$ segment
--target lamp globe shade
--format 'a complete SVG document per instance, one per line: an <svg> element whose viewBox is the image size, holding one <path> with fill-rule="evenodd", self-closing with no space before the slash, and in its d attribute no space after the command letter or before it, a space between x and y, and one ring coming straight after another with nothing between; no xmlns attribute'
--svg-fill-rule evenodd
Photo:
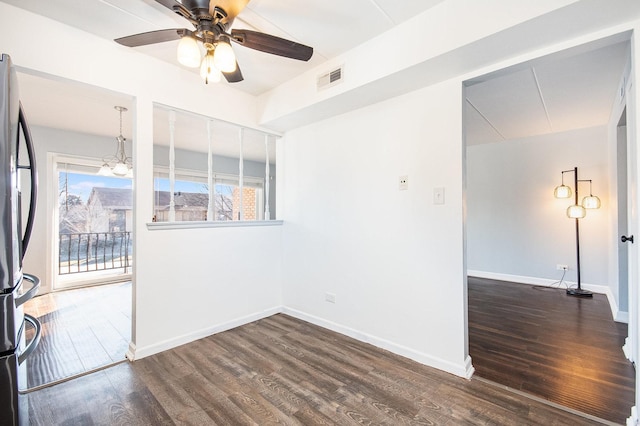
<svg viewBox="0 0 640 426"><path fill-rule="evenodd" d="M572 191L570 187L563 184L564 185L557 186L554 191L554 197L556 198L563 199L571 197L572 193Z"/></svg>
<svg viewBox="0 0 640 426"><path fill-rule="evenodd" d="M601 204L599 197L591 195L590 196L584 197L582 201L582 206L586 209L596 209L600 208Z"/></svg>
<svg viewBox="0 0 640 426"><path fill-rule="evenodd" d="M183 65L192 68L197 68L200 64L200 51L197 43L195 39L189 36L183 36L180 40L177 51L177 58L179 62Z"/></svg>
<svg viewBox="0 0 640 426"><path fill-rule="evenodd" d="M571 218L580 219L585 217L586 215L586 211L584 207L580 205L572 205L567 208L567 217Z"/></svg>
<svg viewBox="0 0 640 426"><path fill-rule="evenodd" d="M207 83L212 82L216 83L221 81L221 74L219 70L214 66L214 55L213 50L209 50L202 60L200 67L200 75Z"/></svg>
<svg viewBox="0 0 640 426"><path fill-rule="evenodd" d="M236 60L235 55L231 46L228 42L224 41L219 41L216 46L215 50L214 59L214 65L222 72L232 72L236 70Z"/></svg>

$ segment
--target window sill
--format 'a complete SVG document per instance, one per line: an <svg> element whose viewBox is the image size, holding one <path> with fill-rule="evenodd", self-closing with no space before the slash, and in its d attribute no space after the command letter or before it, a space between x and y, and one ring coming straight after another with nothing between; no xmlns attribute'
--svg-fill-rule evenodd
<svg viewBox="0 0 640 426"><path fill-rule="evenodd" d="M283 220L265 220L261 221L236 221L214 222L202 221L180 222L155 222L147 223L147 230L165 230L188 229L217 228L248 227L279 226L283 224Z"/></svg>

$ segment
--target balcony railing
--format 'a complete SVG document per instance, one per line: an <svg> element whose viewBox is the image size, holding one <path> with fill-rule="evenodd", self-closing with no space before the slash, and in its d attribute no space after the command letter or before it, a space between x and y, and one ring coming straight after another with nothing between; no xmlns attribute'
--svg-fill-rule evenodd
<svg viewBox="0 0 640 426"><path fill-rule="evenodd" d="M102 232L98 233L59 233L59 275L71 274L116 269L123 269L123 273L129 273L132 263L131 232Z"/></svg>

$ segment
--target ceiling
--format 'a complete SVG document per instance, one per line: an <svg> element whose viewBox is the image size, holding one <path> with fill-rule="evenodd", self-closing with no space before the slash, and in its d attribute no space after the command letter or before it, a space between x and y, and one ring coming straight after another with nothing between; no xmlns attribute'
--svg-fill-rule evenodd
<svg viewBox="0 0 640 426"><path fill-rule="evenodd" d="M628 41L617 40L573 49L508 68L470 81L466 90L466 138L468 146L606 124L628 54ZM314 57L307 63L278 57L238 46L233 46L246 80L232 87L252 94L260 94L372 38L444 0L407 0L397 9L399 2L390 0L351 0L347 2L332 0L252 0L234 23L234 27L253 29L294 40L315 47ZM21 96L32 124L115 137L118 131L118 115L112 106L123 105L131 108L131 97L82 84L19 73ZM184 26L185 20L152 0L0 0L76 27L108 39L151 30ZM176 147L197 151L207 151L206 117L178 113L176 125ZM227 123L215 122L214 151L222 155L234 155L237 150L238 128ZM264 135L254 131L246 131L245 158L264 158ZM154 122L154 142L166 146L169 142L168 119L167 112L158 108ZM175 64L175 43L163 43L136 49ZM131 113L124 117L124 135L131 140Z"/></svg>
<svg viewBox="0 0 640 426"><path fill-rule="evenodd" d="M259 95L370 39L417 14L434 6L444 0L404 0L400 9L394 0L350 0L344 3L333 0L252 0L235 20L233 27L259 31L296 41L314 47L314 55L309 62L296 61L234 45L234 50L246 80L233 84L233 88L255 95ZM117 104L131 108L131 100L128 96L73 82L49 79L19 72L21 96L31 124L115 137L119 132L118 113L112 108ZM193 28L189 22L152 0L0 0L13 5L80 29L109 40L142 32L170 28ZM207 149L206 117L178 113L176 123L176 147L201 152ZM223 122L216 122L214 133L214 152L219 155L237 156L238 128ZM196 73L197 69L184 68L176 59L177 41L134 48L139 51ZM247 129L244 135L243 153L247 159L264 159L264 134ZM168 114L159 108L154 119L154 144L169 145ZM123 118L123 135L131 140L131 114ZM273 143L269 159L275 160Z"/></svg>
<svg viewBox="0 0 640 426"><path fill-rule="evenodd" d="M390 0L252 0L235 20L232 28L255 30L299 42L314 48L314 55L309 62L298 61L253 50L234 44L234 49L245 80L238 83L232 83L234 88L255 95L261 94L390 29L400 23L445 0L405 0L401 2ZM53 19L109 40L142 32L172 28L194 29L188 21L152 0L0 0L7 3ZM137 50L197 73L197 69L183 67L176 60L177 41L134 48Z"/></svg>
<svg viewBox="0 0 640 426"><path fill-rule="evenodd" d="M629 41L606 45L584 46L574 51L565 51L499 71L491 75L481 77L469 83L466 89L466 137L468 145L483 144L603 125L607 124L629 54Z"/></svg>
<svg viewBox="0 0 640 426"><path fill-rule="evenodd" d="M122 133L128 141L132 140L132 100L129 96L76 82L49 79L44 77L18 72L20 96L29 124L102 136L112 137L114 153L116 148L115 138L120 132L119 114L113 106L124 106L130 110L123 113L123 124ZM175 113L175 126L174 139L176 148L199 152L206 152L208 148L208 124L210 120L212 151L217 155L237 158L239 154L240 127L220 120L211 120L207 117L174 109ZM243 129L243 155L246 160L265 161L265 136L269 136L269 161L275 163L275 151L274 136L250 129ZM165 146L170 144L169 109L158 106L154 110L154 144Z"/></svg>

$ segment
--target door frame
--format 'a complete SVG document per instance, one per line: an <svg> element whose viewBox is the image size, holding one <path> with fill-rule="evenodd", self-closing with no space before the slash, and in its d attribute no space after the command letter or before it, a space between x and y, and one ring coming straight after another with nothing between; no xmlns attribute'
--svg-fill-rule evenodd
<svg viewBox="0 0 640 426"><path fill-rule="evenodd" d="M640 112L637 108L637 98L636 87L633 83L636 75L640 76L636 61L640 56L640 42L637 38L637 27L631 26L625 29L618 29L606 35L602 34L587 36L579 42L573 42L560 47L547 50L543 53L533 54L524 59L520 58L512 63L503 64L499 67L490 67L480 72L466 76L461 80L463 96L466 88L465 82L478 77L512 67L521 63L532 61L567 50L596 42L601 42L608 39L620 41L627 39L630 43L628 77L621 86L623 89L624 105L617 113L613 129L615 133L622 110L627 107L627 136L628 192L640 188L640 160L637 143L637 126L640 121ZM633 197L628 196L629 211L634 210L628 216L628 232L636 235L637 241L629 251L629 271L628 292L629 296L628 335L623 349L628 359L635 363L640 357L640 282L640 253L637 247L640 243L640 197L636 197L634 192ZM610 231L615 241L609 248L609 268L615 268L615 273L608 273L611 280L610 286L618 285L617 243L618 239L617 216L612 218ZM640 407L640 369L636 368L635 405L632 409L626 424L635 424L640 420L637 411ZM465 119L464 96L460 98L463 104L462 113L463 170L465 186L467 163L465 152L467 146L464 128ZM465 229L464 242L464 285L466 291L467 285L466 218L463 225ZM465 317L465 354L469 355L468 338L468 321ZM610 173L610 179L615 182L615 151L613 161L613 169ZM616 113L613 105L611 111L612 115ZM614 132L613 141L618 141ZM608 144L612 143L610 133ZM615 190L615 183L609 186ZM609 292L608 297L614 296Z"/></svg>
<svg viewBox="0 0 640 426"><path fill-rule="evenodd" d="M58 236L59 232L59 202L58 195L60 190L58 176L60 170L58 165L62 163L74 164L99 169L103 163L100 159L64 154L49 152L47 160L47 176L49 184L47 202L48 219L47 234L50 236L47 251L47 268L49 276L48 281L50 284L50 291L58 291L94 285L104 284L133 279L131 271L125 274L118 274L117 279L110 278L88 279L75 281L69 285L61 286L59 282L58 266L59 250L59 240Z"/></svg>

